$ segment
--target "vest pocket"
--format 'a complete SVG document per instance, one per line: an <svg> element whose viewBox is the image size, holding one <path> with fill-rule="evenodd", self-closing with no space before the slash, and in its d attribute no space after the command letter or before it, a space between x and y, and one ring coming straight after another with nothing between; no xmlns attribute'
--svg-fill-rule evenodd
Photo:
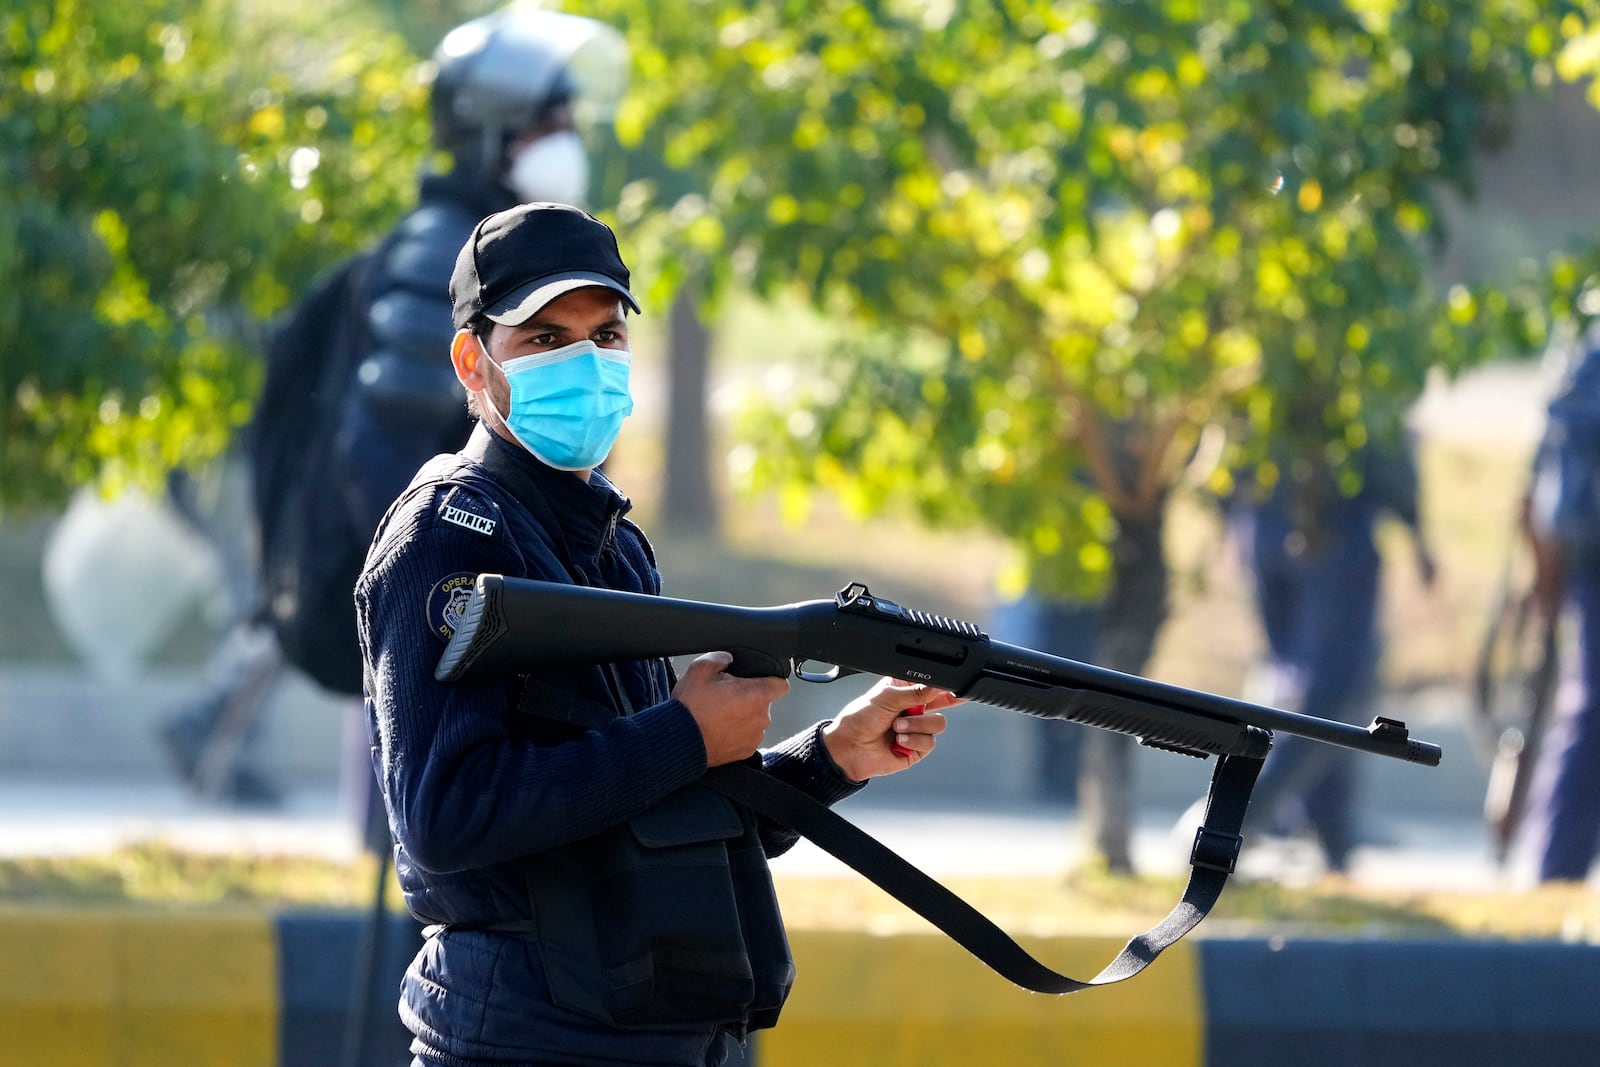
<svg viewBox="0 0 1600 1067"><path fill-rule="evenodd" d="M775 1016L792 979L792 968L770 884L752 827L728 799L697 785L675 792L645 814L583 842L528 863L530 897L552 997L560 1005L617 1026L698 1026L743 1023L753 1013ZM782 978L780 991L772 989L774 973ZM779 945L782 959L767 959Z"/></svg>

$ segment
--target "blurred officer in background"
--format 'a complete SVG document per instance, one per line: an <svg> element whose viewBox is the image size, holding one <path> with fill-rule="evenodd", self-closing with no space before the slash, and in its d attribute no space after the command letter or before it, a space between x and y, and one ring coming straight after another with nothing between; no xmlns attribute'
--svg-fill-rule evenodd
<svg viewBox="0 0 1600 1067"><path fill-rule="evenodd" d="M385 510L427 458L460 448L471 430L463 391L447 361L439 359L454 335L448 284L458 251L480 219L523 201L552 201L585 206L591 173L580 127L609 120L626 84L628 52L618 32L592 19L515 4L458 26L438 44L430 108L435 146L448 165L423 172L417 205L382 240L335 273L339 286L313 315L315 289L285 317L267 351L267 374L248 440L261 580L210 665L207 690L161 728L161 739L179 773L197 792L238 802L274 803L278 792L250 739L284 660L333 693L360 696L360 652L355 643L352 592L368 544ZM370 804L365 738L358 743L360 774L346 785L351 804ZM370 806L362 818L387 849L387 834Z"/></svg>
<svg viewBox="0 0 1600 1067"><path fill-rule="evenodd" d="M438 47L431 106L435 142L454 162L449 172L423 174L418 205L396 228L373 287L367 315L372 347L360 365L340 421L350 442L339 451L359 458L366 468L350 487L359 526L369 538L386 509L427 458L462 446L470 429L463 392L449 365L437 358L454 336L448 286L457 253L480 219L521 202L550 201L586 207L591 172L577 117L610 117L625 85L628 53L618 33L603 24L583 17L514 5L451 30Z"/></svg>
<svg viewBox="0 0 1600 1067"><path fill-rule="evenodd" d="M1529 815L1531 845L1540 882L1585 881L1600 844L1600 336L1592 331L1579 346L1564 383L1549 405L1546 430L1538 448L1523 515L1536 566L1534 589L1541 613L1552 621L1568 608L1576 620L1577 685L1565 691L1548 743L1542 746Z"/></svg>
<svg viewBox="0 0 1600 1067"><path fill-rule="evenodd" d="M1381 559L1375 539L1376 526L1387 516L1401 521L1411 533L1421 582L1432 587L1437 569L1421 525L1418 474L1411 441L1396 449L1369 447L1357 461L1362 487L1351 496L1340 490L1332 471L1322 464L1290 465L1264 500L1241 491L1230 509L1230 525L1254 578L1256 602L1268 648L1270 691L1249 696L1296 712L1334 720L1365 720L1379 680ZM1314 836L1327 872L1344 873L1357 837L1353 816L1355 765L1350 753L1290 735L1276 741L1258 782L1247 828L1292 835L1306 829Z"/></svg>

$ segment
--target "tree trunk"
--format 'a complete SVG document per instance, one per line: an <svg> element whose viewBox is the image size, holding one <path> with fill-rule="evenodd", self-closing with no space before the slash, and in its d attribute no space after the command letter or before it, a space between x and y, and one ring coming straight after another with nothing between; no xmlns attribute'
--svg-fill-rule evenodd
<svg viewBox="0 0 1600 1067"><path fill-rule="evenodd" d="M1103 605L1095 657L1098 664L1125 673L1141 675L1153 652L1155 641L1169 610L1169 573L1162 546L1166 501L1163 495L1147 515L1118 515L1119 530L1113 545L1113 578ZM1133 750L1137 742L1128 735L1092 729L1083 744L1079 777L1079 812L1096 853L1112 872L1133 874L1131 847Z"/></svg>
<svg viewBox="0 0 1600 1067"><path fill-rule="evenodd" d="M670 308L667 340L668 390L664 479L660 521L665 529L717 538L720 530L717 498L712 484L708 411L710 335L699 315L697 299L687 287L680 292Z"/></svg>

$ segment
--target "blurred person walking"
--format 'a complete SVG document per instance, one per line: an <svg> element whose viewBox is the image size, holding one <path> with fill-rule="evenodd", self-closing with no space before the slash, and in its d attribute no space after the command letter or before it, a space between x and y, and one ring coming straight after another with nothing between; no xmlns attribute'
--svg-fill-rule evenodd
<svg viewBox="0 0 1600 1067"><path fill-rule="evenodd" d="M1577 628L1577 685L1563 691L1548 741L1543 745L1531 790L1527 839L1540 882L1584 882L1600 845L1600 353L1600 338L1592 332L1578 349L1563 383L1549 405L1545 432L1537 449L1522 512L1524 529L1535 561L1534 595L1541 614L1551 623L1569 609Z"/></svg>
<svg viewBox="0 0 1600 1067"><path fill-rule="evenodd" d="M1379 621L1381 560L1374 534L1380 522L1391 515L1410 530L1421 580L1431 588L1437 570L1423 531L1419 503L1419 479L1411 440L1394 450L1371 447L1356 461L1362 484L1352 496L1340 491L1335 472L1323 464L1290 464L1263 499L1240 490L1229 503L1229 527L1253 576L1255 601L1267 646L1266 690L1246 697L1304 714L1349 721L1367 718L1366 706L1376 693L1381 646ZM1358 835L1353 820L1354 760L1338 749L1288 736L1277 739L1258 782L1245 832L1286 835L1310 832L1318 845L1326 872L1345 872Z"/></svg>

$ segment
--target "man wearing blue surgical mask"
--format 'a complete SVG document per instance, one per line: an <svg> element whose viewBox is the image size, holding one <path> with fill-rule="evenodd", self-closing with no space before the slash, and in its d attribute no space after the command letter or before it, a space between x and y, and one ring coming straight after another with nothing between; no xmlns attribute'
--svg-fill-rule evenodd
<svg viewBox="0 0 1600 1067"><path fill-rule="evenodd" d="M633 406L629 385L631 355L627 346L627 326L621 300L604 288L583 288L554 300L528 320L507 327L496 338L493 321L484 322L481 334L467 329L458 334L452 347L452 360L478 414L549 467L579 474L585 481L606 458ZM500 355L492 359L487 350L493 343Z"/></svg>
<svg viewBox="0 0 1600 1067"><path fill-rule="evenodd" d="M654 595L662 591L654 554L623 496L600 469L630 412L628 315L639 311L615 237L604 223L571 206L534 202L483 219L461 249L450 286L456 328L449 359L479 421L464 448L427 463L384 517L356 588L368 721L402 889L427 938L402 981L400 1016L415 1036L413 1067L487 1067L491 1064L716 1065L727 1062L750 1031L775 1025L795 975L766 862L796 838L698 782L708 768L755 758L766 772L828 804L852 794L872 778L906 769L931 752L955 697L944 691L884 678L835 717L764 749L771 705L789 689L785 679L731 676L727 651L701 655L677 678L666 659L537 668L525 674L440 683L433 674L478 574L491 573Z"/></svg>

